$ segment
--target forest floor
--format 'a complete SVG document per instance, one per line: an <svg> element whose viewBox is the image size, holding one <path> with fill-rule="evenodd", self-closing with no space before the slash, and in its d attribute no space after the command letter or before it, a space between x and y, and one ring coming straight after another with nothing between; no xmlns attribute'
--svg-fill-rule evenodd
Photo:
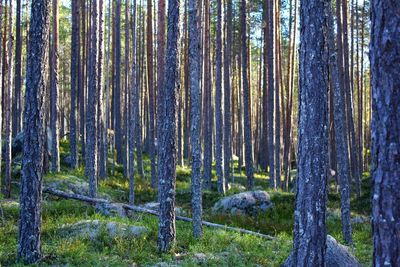
<svg viewBox="0 0 400 267"><path fill-rule="evenodd" d="M204 236L197 240L193 238L191 224L187 222L177 221L177 241L172 253L160 254L157 250L157 236L158 218L152 215L136 213L129 218L108 217L98 214L92 206L75 200L66 200L44 194L42 238L43 259L39 265L46 266L204 266L280 266L291 252L293 220L294 194L270 190L267 173L256 173L256 187L268 191L274 204L273 208L255 217L246 216L216 215L211 214L211 207L222 197L215 192L205 191L203 196L204 220L247 229L275 236L276 240L268 240L258 237L204 226ZM88 237L66 237L59 234L59 230L63 225L77 222L83 220L99 220L119 222L131 225L148 227L150 231L139 238L112 238L105 236L94 241ZM13 184L13 200L1 200L1 205L4 211L4 223L0 222L0 266L18 266L16 260L19 209L18 204L18 186ZM369 222L362 221L353 224L353 235L354 243L351 250L363 266L371 266L372 248L371 226ZM99 191L104 194L108 194L113 201L128 203L129 181L123 177L121 166L116 166L114 175L99 183ZM328 233L342 243L340 215L340 198L332 186L328 204L329 213L327 217ZM177 205L190 214L190 169L185 167L177 167L177 188L176 195ZM363 189L361 198L351 200L352 218L368 217L371 209L370 198L370 179L366 173L363 178ZM150 186L149 179L136 178L136 204L142 204L156 201L156 192ZM72 176L85 180L83 167L73 172L62 165L62 172L58 174L47 174L44 182L67 179ZM236 169L235 183L246 184L244 172L239 175ZM68 155L68 144L63 142L61 146L61 157ZM150 161L145 156L145 175L149 177L150 169ZM238 189L231 189L226 195L238 193ZM14 177L18 179L19 173L16 168ZM213 182L216 188L215 178Z"/></svg>

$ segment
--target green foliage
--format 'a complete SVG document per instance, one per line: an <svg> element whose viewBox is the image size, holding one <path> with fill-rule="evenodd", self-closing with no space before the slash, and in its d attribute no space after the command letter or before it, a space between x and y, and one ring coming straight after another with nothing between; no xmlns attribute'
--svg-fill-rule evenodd
<svg viewBox="0 0 400 267"><path fill-rule="evenodd" d="M128 266L134 264L145 265L163 262L185 266L279 266L289 255L292 245L294 194L269 190L268 174L264 172L255 173L256 187L268 191L274 204L273 208L254 217L247 216L213 215L210 208L222 197L215 190L203 192L204 219L212 222L229 225L276 236L278 238L272 241L249 235L244 235L229 231L205 227L203 237L197 240L192 235L192 227L190 223L177 221L177 243L170 253L160 254L157 249L157 239L158 217L134 212L130 218L108 218L96 213L92 206L76 201L44 195L43 212L42 242L44 257L39 266L57 265L80 266ZM121 222L130 225L147 226L151 231L140 239L111 238L105 234L93 241L86 237L64 237L59 234L59 229L62 225L74 223L83 220L94 220L96 219ZM19 207L16 201L0 200L5 216L5 225L0 225L0 265L9 266L17 266L16 259ZM128 202L129 182L122 174L122 166L116 165L115 174L99 182L99 193L109 195L114 202ZM351 249L362 264L367 266L371 264L372 247L371 228L369 222L353 225L354 245ZM191 192L190 188L191 172L190 167L177 167L177 186L176 195L177 205L187 212L189 217L191 213ZM135 177L135 200L137 204L156 201L157 195L156 191L150 187L150 162L147 156L144 157L145 178ZM369 216L371 207L370 200L371 181L367 173L363 178L362 197L357 199L353 197L351 201L352 209L352 216ZM67 169L67 166L62 166L62 172L58 174L47 174L44 183L66 180L86 181L83 166L73 171ZM328 216L327 223L329 233L342 243L340 216ZM340 209L340 198L332 186L329 196L328 210L338 213ZM240 173L235 169L235 182L246 186L246 178L244 172ZM69 148L68 142L62 141L60 145L61 156L67 156ZM228 191L227 195L238 193L239 189L235 188ZM13 196L17 199L18 189L16 186L13 190ZM214 172L213 187L216 188L216 178Z"/></svg>

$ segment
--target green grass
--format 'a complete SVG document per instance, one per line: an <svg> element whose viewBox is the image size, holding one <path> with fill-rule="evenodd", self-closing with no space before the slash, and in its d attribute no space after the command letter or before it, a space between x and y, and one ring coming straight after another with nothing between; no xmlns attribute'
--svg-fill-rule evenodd
<svg viewBox="0 0 400 267"><path fill-rule="evenodd" d="M74 266L129 266L134 263L144 266L161 262L176 263L183 266L243 266L279 266L291 252L292 240L294 194L268 190L268 173L256 173L255 178L256 187L266 190L270 193L274 207L266 212L255 217L244 216L214 215L210 212L212 205L222 197L214 191L205 191L203 195L204 218L209 221L225 224L276 236L276 240L272 241L249 235L242 235L234 232L205 227L203 237L198 240L192 237L191 223L177 221L177 242L171 253L161 254L157 251L157 236L158 218L144 214L135 214L130 218L108 218L96 213L93 207L84 203L44 195L42 238L43 259L39 266L63 265ZM59 234L58 230L62 225L90 219L100 219L108 221L118 221L128 224L145 226L151 229L149 233L138 239L110 238L105 235L93 241L83 237L67 238ZM6 224L0 226L0 266L18 266L16 258L19 210L16 202L2 201L1 204L4 211ZM371 228L369 223L354 225L353 230L354 245L351 249L361 263L366 266L371 266L372 247ZM105 180L100 181L99 186L100 193L109 195L114 202L128 202L129 182L122 176L122 166L116 166L114 175ZM177 204L190 214L191 193L190 188L190 167L177 167L177 189L176 196ZM156 191L150 187L149 174L149 158L144 156L145 178L136 177L136 203L140 204L156 200ZM362 198L351 198L352 216L370 215L370 180L366 174L363 178ZM86 180L83 167L73 171L62 165L62 172L58 174L48 174L45 178L46 183L58 180L79 179ZM342 243L340 218L334 217L327 220L328 233ZM341 200L334 190L330 190L328 206L330 210L339 210ZM68 155L68 142L61 142L61 157ZM235 175L235 182L246 185L244 173ZM202 262L196 259L197 253L205 253L208 262ZM18 200L18 188L13 184L13 197ZM231 189L227 194L239 193L237 189ZM212 187L216 188L215 176Z"/></svg>

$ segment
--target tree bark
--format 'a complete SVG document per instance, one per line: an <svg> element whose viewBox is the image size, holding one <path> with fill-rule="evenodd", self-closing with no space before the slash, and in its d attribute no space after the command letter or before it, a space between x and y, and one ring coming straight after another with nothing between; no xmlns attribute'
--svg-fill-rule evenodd
<svg viewBox="0 0 400 267"><path fill-rule="evenodd" d="M69 138L70 144L71 168L76 169L78 166L78 158L77 135L77 98L79 90L78 84L79 86L80 54L80 24L79 19L80 7L78 1L73 1L71 5L72 5L72 23L71 46L71 94L70 99L71 103L70 114L70 133Z"/></svg>
<svg viewBox="0 0 400 267"><path fill-rule="evenodd" d="M337 174L340 185L341 207L342 232L345 243L352 244L352 231L350 219L350 191L349 182L351 177L350 172L349 154L346 118L345 107L346 105L343 87L340 86L338 66L337 55L336 48L334 42L333 13L330 6L328 12L328 21L329 25L328 40L330 64L330 75L332 80L333 100L335 141L336 153L338 169Z"/></svg>
<svg viewBox="0 0 400 267"><path fill-rule="evenodd" d="M59 92L58 71L58 18L59 20L58 12L58 0L52 0L52 37L51 60L50 82L51 94L50 104L51 106L50 111L50 115L51 141L51 172L59 172L60 170L59 140L59 129L58 116L59 112L58 105Z"/></svg>
<svg viewBox="0 0 400 267"><path fill-rule="evenodd" d="M198 9L197 0L189 0L189 64L190 86L190 96L191 100L190 104L191 108L190 112L191 120L191 126L190 130L191 136L192 166L192 186L191 184L192 193L193 235L197 238L201 237L202 233L202 205L201 170L202 159L201 136L201 100L200 77L200 71L199 67L200 57L200 32L198 28Z"/></svg>
<svg viewBox="0 0 400 267"><path fill-rule="evenodd" d="M400 17L400 2L387 0L380 1L373 0L371 4L372 16L370 54L372 77L372 164L373 191L372 210L373 239L374 245L373 266L400 266L400 231L399 227L400 215L400 97L400 68L399 64L400 58L400 44L398 40L400 35L399 21Z"/></svg>
<svg viewBox="0 0 400 267"><path fill-rule="evenodd" d="M41 256L41 244L40 240L41 218L42 185L45 131L44 126L44 99L46 84L46 69L47 63L46 56L48 49L48 45L50 10L50 0L37 0L31 7L28 50L27 55L26 84L24 118L24 126L23 157L21 183L20 212L20 216L18 242L18 254L17 258L27 264L33 263L39 260Z"/></svg>
<svg viewBox="0 0 400 267"><path fill-rule="evenodd" d="M21 38L22 40L21 29L21 0L16 0L16 34L15 57L15 86L14 91L15 93L13 98L12 123L12 135L14 138L19 131L20 131L21 127L21 98L22 68L21 69L22 63L22 43Z"/></svg>
<svg viewBox="0 0 400 267"><path fill-rule="evenodd" d="M89 45L88 75L89 79L88 84L88 95L86 119L86 164L85 166L87 175L89 176L89 195L92 197L96 197L97 193L97 155L98 157L97 148L97 115L98 95L97 91L98 89L98 74L97 70L98 54L98 4L97 0L91 0L90 5L90 12Z"/></svg>
<svg viewBox="0 0 400 267"><path fill-rule="evenodd" d="M250 91L247 71L248 69L247 43L246 18L246 0L241 0L241 18L240 25L241 23L242 55L242 69L243 91L243 100L244 122L245 148L245 161L247 181L247 185L250 190L254 187L253 166L253 151L252 142L251 117L251 113L250 111L251 107L249 103L250 101Z"/></svg>
<svg viewBox="0 0 400 267"><path fill-rule="evenodd" d="M294 260L295 266L324 266L326 249L326 230L325 221L327 190L328 142L328 57L326 44L327 20L327 10L330 0L317 1L311 0L302 0L300 8L300 67L299 120L298 175L296 181L296 194L294 234Z"/></svg>
<svg viewBox="0 0 400 267"><path fill-rule="evenodd" d="M175 221L175 197L176 175L176 160L177 149L176 145L177 101L179 86L179 66L178 43L180 31L179 26L180 0L168 0L168 22L166 56L166 68L164 80L165 84L162 98L164 102L164 109L161 115L161 138L159 142L159 190L160 210L158 240L158 247L160 251L164 252L169 250L175 241L176 236Z"/></svg>
<svg viewBox="0 0 400 267"><path fill-rule="evenodd" d="M13 30L13 26L12 22L13 18L12 12L13 8L11 1L8 8L8 18L7 31L8 35L7 46L5 50L7 54L5 61L6 67L6 74L5 72L6 80L6 86L4 94L5 104L5 141L6 145L5 154L5 167L4 190L4 194L8 199L11 195L11 190L12 156L11 146L12 144L12 102L13 94L12 96L13 88Z"/></svg>

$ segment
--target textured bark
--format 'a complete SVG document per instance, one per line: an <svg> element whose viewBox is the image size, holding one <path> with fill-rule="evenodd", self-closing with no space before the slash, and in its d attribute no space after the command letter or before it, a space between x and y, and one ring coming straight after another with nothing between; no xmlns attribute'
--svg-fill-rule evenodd
<svg viewBox="0 0 400 267"><path fill-rule="evenodd" d="M59 140L59 129L58 116L59 112L58 103L59 94L58 73L58 12L58 0L52 0L52 27L51 60L50 83L50 99L50 117L51 141L51 172L59 172L60 170Z"/></svg>
<svg viewBox="0 0 400 267"><path fill-rule="evenodd" d="M400 2L388 0L380 1L371 1L372 14L370 54L372 77L372 156L373 198L372 202L374 254L373 255L373 266L400 266L400 230L399 226L400 218L400 100L400 45L399 41L400 31L399 25L400 17Z"/></svg>
<svg viewBox="0 0 400 267"><path fill-rule="evenodd" d="M92 197L96 197L97 193L97 155L98 157L97 148L97 124L98 86L98 74L97 70L98 52L98 0L91 0L90 5L90 22L89 35L90 37L89 42L88 79L88 95L86 119L86 158L85 171L89 178L89 195Z"/></svg>
<svg viewBox="0 0 400 267"><path fill-rule="evenodd" d="M223 133L222 100L222 0L217 0L217 15L216 38L216 52L215 50L216 58L216 71L215 75L216 79L215 100L215 153L216 169L218 189L218 193L225 194L225 185L223 167Z"/></svg>
<svg viewBox="0 0 400 267"><path fill-rule="evenodd" d="M296 194L294 234L294 266L324 266L326 249L326 230L325 221L327 189L328 143L328 59L326 43L327 21L327 10L330 0L302 0L300 7L300 67L299 120L298 175L296 181Z"/></svg>
<svg viewBox="0 0 400 267"><path fill-rule="evenodd" d="M147 0L147 48L147 67L149 99L149 130L148 134L149 142L149 153L151 164L151 184L154 189L157 184L157 177L155 147L155 102L153 70L153 29L152 25L153 21L152 16L152 0Z"/></svg>
<svg viewBox="0 0 400 267"><path fill-rule="evenodd" d="M179 12L180 0L168 0L168 22L166 56L166 67L164 80L165 84L162 97L164 102L164 108L161 115L161 125L162 125L159 143L159 190L160 210L158 240L158 247L160 251L164 252L169 250L175 241L176 236L175 221L175 198L176 176L176 152L177 154L176 140L177 128L176 130L177 116L177 105L179 85L179 68L178 43L180 30L179 27Z"/></svg>
<svg viewBox="0 0 400 267"><path fill-rule="evenodd" d="M86 78L86 73L87 65L86 59L87 49L86 45L87 41L86 34L86 2L81 0L81 24L82 38L81 45L82 55L80 63L80 71L78 88L79 92L79 105L80 127L81 151L82 151L81 155L81 159L84 163L85 159L86 146L85 135L85 122L86 102L85 100L87 95L86 92L87 87Z"/></svg>
<svg viewBox="0 0 400 267"><path fill-rule="evenodd" d="M80 9L78 1L73 1L71 5L72 5L72 23L71 46L71 95L70 99L71 103L70 116L70 133L69 137L70 145L71 165L70 167L74 169L78 167L78 158L77 135L77 98L79 90L78 86L79 84L80 55L80 28L79 15Z"/></svg>
<svg viewBox="0 0 400 267"><path fill-rule="evenodd" d="M7 53L4 64L6 65L4 76L6 80L4 90L4 99L5 105L4 109L5 119L5 143L6 147L5 152L5 159L4 157L5 165L4 190L4 196L8 198L11 196L11 191L12 153L11 149L12 137L12 106L13 76L12 78L13 70L13 16L12 14L13 8L11 0L7 9L8 13L8 22L7 27L8 39L6 44L7 46L5 52Z"/></svg>
<svg viewBox="0 0 400 267"><path fill-rule="evenodd" d="M0 73L2 78L3 76L3 67L2 69L3 57L1 56L3 53L3 47L1 44L3 44L3 35L0 30ZM3 111L2 113L3 107L3 101L0 101L0 133L2 132L3 124ZM0 29L2 29L3 27L3 6L4 5L0 4ZM0 86L0 97L3 96L4 91L3 86ZM2 145L2 134L0 134L0 142ZM0 163L2 159L2 153L0 153ZM0 173L0 181L1 179L1 171Z"/></svg>
<svg viewBox="0 0 400 267"><path fill-rule="evenodd" d="M351 177L350 172L349 154L347 130L345 107L346 105L344 91L340 84L336 49L334 41L333 12L329 6L328 15L329 30L328 35L329 58L330 62L330 75L332 80L333 100L335 142L338 169L337 173L340 185L341 205L342 235L346 243L351 244L352 242L352 231L350 219L350 191L349 182Z"/></svg>
<svg viewBox="0 0 400 267"><path fill-rule="evenodd" d="M41 218L42 184L44 149L44 99L46 84L46 67L47 63L46 56L48 48L50 0L37 0L31 7L28 50L27 55L26 84L24 118L24 122L23 127L24 131L22 172L21 179L20 214L18 245L18 254L17 258L27 263L33 263L39 260L41 256L41 244L40 240Z"/></svg>
<svg viewBox="0 0 400 267"><path fill-rule="evenodd" d="M14 77L15 81L13 102L12 117L12 135L14 138L19 131L20 133L21 125L21 99L22 67L22 53L21 30L21 0L16 0L16 33L15 56L15 75Z"/></svg>
<svg viewBox="0 0 400 267"><path fill-rule="evenodd" d="M275 31L274 22L274 1L267 1L268 21L268 36L267 55L268 77L268 90L267 94L268 98L267 104L268 114L268 136L269 168L270 186L276 190L275 175L275 160L274 133L274 96L275 74L274 64L275 56L274 52L275 42L275 38L274 29Z"/></svg>
<svg viewBox="0 0 400 267"><path fill-rule="evenodd" d="M242 55L242 70L243 92L243 100L244 122L245 150L245 162L247 181L247 185L249 189L254 188L253 165L253 155L252 138L252 134L250 120L251 119L250 108L251 108L249 103L250 99L250 91L247 71L248 67L247 42L246 19L246 0L241 0L241 20L240 18L241 35L242 45L241 43Z"/></svg>
<svg viewBox="0 0 400 267"><path fill-rule="evenodd" d="M230 69L231 61L232 39L232 18L233 14L232 5L232 1L228 0L226 3L225 30L226 34L224 50L224 111L224 173L225 187L231 179L231 171L232 149L232 128L231 101L231 73Z"/></svg>
<svg viewBox="0 0 400 267"><path fill-rule="evenodd" d="M190 86L190 96L191 100L190 104L191 108L190 112L191 120L191 126L190 131L191 135L192 167L192 186L191 184L192 194L193 234L198 239L202 234L202 198L201 169L202 159L201 136L201 100L200 77L200 71L199 67L200 57L200 32L198 26L199 25L198 18L198 9L197 0L189 0L189 52L189 64Z"/></svg>
<svg viewBox="0 0 400 267"><path fill-rule="evenodd" d="M204 86L204 141L203 177L203 188L207 189L211 189L212 167L212 121L211 102L212 94L211 83L210 44L210 5L209 1L204 1L205 9L205 18L204 41L204 78L203 82Z"/></svg>
<svg viewBox="0 0 400 267"><path fill-rule="evenodd" d="M115 134L115 147L117 154L117 163L122 164L124 155L122 141L123 143L123 132L121 122L121 110L120 106L121 100L121 42L121 0L117 0L115 8L115 23L114 27L115 35L115 49L114 53L115 71L114 105L114 114L115 128L114 126Z"/></svg>
<svg viewBox="0 0 400 267"><path fill-rule="evenodd" d="M163 102L161 96L162 96L161 92L164 85L165 60L165 12L166 14L165 0L159 0L158 3L157 29L157 103L156 108L157 112L157 140L160 140L161 136L160 135L161 127L160 118L161 112L163 109Z"/></svg>
<svg viewBox="0 0 400 267"><path fill-rule="evenodd" d="M281 157L280 159L281 151L281 131L280 98L280 93L282 85L281 72L281 65L280 36L280 1L275 1L275 7L274 11L275 17L274 16L275 22L274 29L275 37L274 35L276 48L275 53L276 53L275 62L275 91L274 104L275 114L274 118L275 122L274 133L274 151L275 155L274 168L275 166L274 172L275 172L274 176L276 181L275 184L276 188L281 188Z"/></svg>
<svg viewBox="0 0 400 267"><path fill-rule="evenodd" d="M134 0L132 7L133 11L132 18L132 75L131 90L130 94L131 96L130 105L129 112L130 110L129 125L129 153L128 151L129 159L129 204L133 205L135 199L134 186L135 182L134 177L135 172L134 167L134 161L135 139L135 119L136 121L135 112L135 100L137 99L136 88L137 87L136 80L136 35L136 15L137 13L136 0Z"/></svg>
<svg viewBox="0 0 400 267"><path fill-rule="evenodd" d="M98 92L97 121L98 129L97 133L98 159L98 175L101 179L107 177L107 162L108 158L107 147L107 131L105 115L104 106L104 102L108 101L108 98L105 97L103 85L103 65L104 29L104 13L103 9L104 1L100 0L99 3L99 25L98 54L97 70L98 74Z"/></svg>
<svg viewBox="0 0 400 267"><path fill-rule="evenodd" d="M128 124L129 120L129 103L130 99L129 94L129 67L130 49L129 26L129 0L125 0L125 36L128 36L125 39L124 67L124 124L123 128L124 132L123 153L124 153L123 160L123 172L125 177L129 177L129 168L128 163L129 153L128 142L129 128Z"/></svg>

